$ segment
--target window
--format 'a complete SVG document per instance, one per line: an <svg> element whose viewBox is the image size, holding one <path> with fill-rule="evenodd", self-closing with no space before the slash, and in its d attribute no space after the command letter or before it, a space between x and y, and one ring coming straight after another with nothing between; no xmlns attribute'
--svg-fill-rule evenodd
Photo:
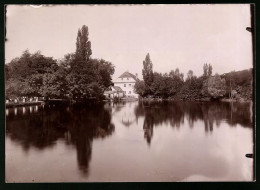
<svg viewBox="0 0 260 190"><path fill-rule="evenodd" d="M129 78L126 79L129 80Z"/></svg>
<svg viewBox="0 0 260 190"><path fill-rule="evenodd" d="M126 87L126 84L124 84L124 87Z"/></svg>
<svg viewBox="0 0 260 190"><path fill-rule="evenodd" d="M131 86L131 84L128 85Z"/></svg>
<svg viewBox="0 0 260 190"><path fill-rule="evenodd" d="M123 78L120 79L123 80Z"/></svg>
<svg viewBox="0 0 260 190"><path fill-rule="evenodd" d="M129 94L131 94L131 91L129 91Z"/></svg>

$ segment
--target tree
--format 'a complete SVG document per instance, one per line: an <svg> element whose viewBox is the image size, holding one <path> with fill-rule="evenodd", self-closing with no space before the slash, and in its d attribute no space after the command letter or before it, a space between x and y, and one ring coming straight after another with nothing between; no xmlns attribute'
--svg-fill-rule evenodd
<svg viewBox="0 0 260 190"><path fill-rule="evenodd" d="M150 57L149 52L146 56L145 60L143 62L143 68L142 72L144 81L146 88L147 94L151 94L150 87L153 82L153 65L150 59Z"/></svg>
<svg viewBox="0 0 260 190"><path fill-rule="evenodd" d="M89 33L88 31L88 27L84 25L83 25L81 29L78 30L78 33L76 43L76 57L77 61L86 61L88 62L92 53L91 47L91 43L88 38Z"/></svg>
<svg viewBox="0 0 260 190"><path fill-rule="evenodd" d="M168 93L168 96L174 96L178 91L179 93L179 91L183 84L184 83L183 78L183 73L180 73L179 69L177 68L176 67L175 71L170 71L168 75L163 75L169 78L164 79L165 82L169 89L167 93Z"/></svg>
<svg viewBox="0 0 260 190"><path fill-rule="evenodd" d="M165 86L162 74L160 73L155 72L153 75L153 82L151 86L150 85L151 92L149 93L157 97L162 97L163 95L163 91L164 93Z"/></svg>
<svg viewBox="0 0 260 190"><path fill-rule="evenodd" d="M9 78L6 82L7 88L6 87L8 96L17 96L15 97L24 96L43 96L43 88L47 88L43 82L44 76L48 73L50 74L56 72L58 68L57 61L50 57L46 57L39 52L39 51L31 55L27 49L22 55L18 58L13 59L8 65ZM9 84L13 81L13 85Z"/></svg>
<svg viewBox="0 0 260 190"><path fill-rule="evenodd" d="M136 93L142 97L146 96L145 95L145 84L143 80L137 80L134 86L134 89L135 93Z"/></svg>
<svg viewBox="0 0 260 190"><path fill-rule="evenodd" d="M193 77L193 71L191 70L189 70L187 74L187 79L185 80L191 80Z"/></svg>
<svg viewBox="0 0 260 190"><path fill-rule="evenodd" d="M98 76L99 76L97 80L99 84L105 88L110 87L108 86L112 85L112 75L113 75L115 70L114 67L111 62L106 61L103 59L97 60L99 59L93 59L92 61L96 70L98 71Z"/></svg>
<svg viewBox="0 0 260 190"><path fill-rule="evenodd" d="M212 71L213 69L210 63L208 66L207 62L205 65L204 63L203 70L203 75L204 77L208 77L212 75Z"/></svg>
<svg viewBox="0 0 260 190"><path fill-rule="evenodd" d="M200 77L198 78L194 75L192 70L189 70L187 74L187 77L185 82L182 86L178 94L177 95L178 98L185 100L193 100L200 99L201 97L201 91L203 80L204 77Z"/></svg>
<svg viewBox="0 0 260 190"><path fill-rule="evenodd" d="M208 76L211 76L212 74L212 67L209 63L208 70Z"/></svg>
<svg viewBox="0 0 260 190"><path fill-rule="evenodd" d="M22 95L22 86L23 86L21 81L13 78L9 78L11 79L5 81L5 92L6 98L14 99Z"/></svg>
<svg viewBox="0 0 260 190"><path fill-rule="evenodd" d="M203 86L202 93L205 95L207 95L214 99L224 97L224 96L226 93L226 83L225 79L221 79L221 78L218 74L214 74L216 75L210 77L206 80L204 81Z"/></svg>
<svg viewBox="0 0 260 190"><path fill-rule="evenodd" d="M103 95L104 89L112 84L112 76L114 72L114 67L111 62L106 61L103 59L93 59L90 57L92 53L91 48L91 44L88 38L89 33L88 31L88 27L84 25L78 32L76 42L76 50L74 53L66 54L62 60L58 61L50 57L46 57L39 51L33 54L30 53L29 50L24 51L20 57L13 59L10 63L5 66L6 76L6 88L8 97L31 96L43 96L47 98L64 98L68 96L74 100L83 101L90 99L102 99Z"/></svg>
<svg viewBox="0 0 260 190"><path fill-rule="evenodd" d="M206 64L208 63L204 64L203 69L203 76L206 77L208 76L208 64Z"/></svg>
<svg viewBox="0 0 260 190"><path fill-rule="evenodd" d="M40 90L42 95L43 96L47 98L66 98L68 89L67 87L66 74L65 70L61 67L55 72L45 73L42 77L42 82L43 84Z"/></svg>
<svg viewBox="0 0 260 190"><path fill-rule="evenodd" d="M111 76L114 72L114 69L111 63L107 62L104 60L97 60L90 57L92 53L91 48L91 44L88 38L89 33L88 31L88 27L84 25L78 32L76 43L76 49L75 56L72 54L67 55L64 60L65 66L71 65L68 67L68 73L66 79L68 86L68 92L70 96L75 100L76 99L80 101L95 97L95 98L99 99L103 93L104 88L111 84Z"/></svg>
<svg viewBox="0 0 260 190"><path fill-rule="evenodd" d="M28 66L31 61L31 55L28 50L25 50L20 57L15 58L10 61L10 63L8 63L9 76L16 79L21 79L21 80L31 75L29 66Z"/></svg>

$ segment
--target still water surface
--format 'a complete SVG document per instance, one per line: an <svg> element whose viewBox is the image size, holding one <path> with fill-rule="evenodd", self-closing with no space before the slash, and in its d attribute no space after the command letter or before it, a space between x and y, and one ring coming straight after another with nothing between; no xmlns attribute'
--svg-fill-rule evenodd
<svg viewBox="0 0 260 190"><path fill-rule="evenodd" d="M109 103L102 105L82 108L35 106L6 109L6 182L59 182L140 181L251 181L253 177L253 159L244 157L248 153L253 153L252 105L248 103L221 103L207 102L203 103L193 102L154 102L146 103L132 102L130 103Z"/></svg>

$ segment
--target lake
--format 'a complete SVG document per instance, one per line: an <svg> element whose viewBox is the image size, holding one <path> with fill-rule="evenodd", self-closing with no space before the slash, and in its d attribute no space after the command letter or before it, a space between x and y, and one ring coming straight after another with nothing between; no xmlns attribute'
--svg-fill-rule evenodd
<svg viewBox="0 0 260 190"><path fill-rule="evenodd" d="M253 181L253 158L246 158L244 154L253 153L253 122L252 103L199 102L122 102L120 103L108 103L100 105L85 107L56 107L44 105L13 108L6 109L6 137L5 141L6 161L6 182L105 182L160 181Z"/></svg>

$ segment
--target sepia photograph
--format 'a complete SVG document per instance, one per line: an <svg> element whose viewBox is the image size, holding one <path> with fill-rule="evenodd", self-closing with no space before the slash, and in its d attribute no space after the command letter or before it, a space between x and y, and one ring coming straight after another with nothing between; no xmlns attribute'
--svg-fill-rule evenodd
<svg viewBox="0 0 260 190"><path fill-rule="evenodd" d="M5 61L4 65L5 81L5 183L86 182L255 182L255 154L254 75L255 71L254 60L254 4L194 4L104 5L15 5L6 4L5 9Z"/></svg>

